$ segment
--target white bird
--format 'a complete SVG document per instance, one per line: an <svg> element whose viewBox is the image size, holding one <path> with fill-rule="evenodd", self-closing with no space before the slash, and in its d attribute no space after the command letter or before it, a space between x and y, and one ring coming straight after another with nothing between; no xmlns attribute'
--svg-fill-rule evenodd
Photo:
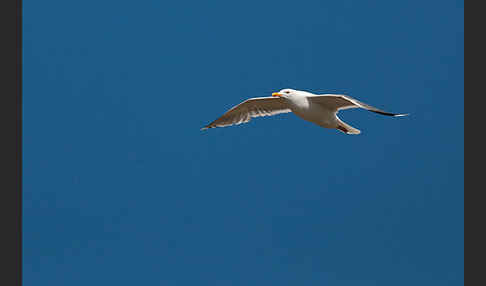
<svg viewBox="0 0 486 286"><path fill-rule="evenodd" d="M397 117L398 116L405 116L409 114L396 114L384 111L359 101L351 97L345 95L331 94L325 94L317 95L309 92L290 89L282 89L281 91L272 93L272 97L258 97L248 99L230 109L219 118L209 124L200 130L204 130L209 128L230 126L248 122L253 117L270 116L282 113L287 113L292 112L301 118L325 128L337 129L347 134L359 134L361 131L341 121L337 115L340 110L354 108L361 108L384 115Z"/></svg>

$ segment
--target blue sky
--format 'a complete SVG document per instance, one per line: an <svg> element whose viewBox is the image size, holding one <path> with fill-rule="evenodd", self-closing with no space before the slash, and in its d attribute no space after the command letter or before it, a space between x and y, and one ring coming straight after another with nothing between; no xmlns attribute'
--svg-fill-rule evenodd
<svg viewBox="0 0 486 286"><path fill-rule="evenodd" d="M416 285L464 285L464 1L111 1L29 1L23 1L23 285ZM247 124L203 131L199 129L245 98L269 95L283 88L294 88L319 93L343 93L388 111L412 113L408 118L392 118L357 109L340 112L341 119L362 131L361 135L351 136L317 126L289 114L254 119Z"/></svg>

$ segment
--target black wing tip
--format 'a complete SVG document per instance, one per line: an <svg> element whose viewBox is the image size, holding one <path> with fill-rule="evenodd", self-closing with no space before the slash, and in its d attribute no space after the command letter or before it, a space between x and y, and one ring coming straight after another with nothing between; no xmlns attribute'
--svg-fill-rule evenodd
<svg viewBox="0 0 486 286"><path fill-rule="evenodd" d="M382 111L374 110L370 110L376 113L388 116L397 117L407 116L411 114L408 113L404 114L398 114Z"/></svg>
<svg viewBox="0 0 486 286"><path fill-rule="evenodd" d="M395 114L394 117L401 117L410 115L410 113L407 113L403 114Z"/></svg>
<svg viewBox="0 0 486 286"><path fill-rule="evenodd" d="M409 113L404 113L395 115L397 117L405 116L409 116L411 114Z"/></svg>

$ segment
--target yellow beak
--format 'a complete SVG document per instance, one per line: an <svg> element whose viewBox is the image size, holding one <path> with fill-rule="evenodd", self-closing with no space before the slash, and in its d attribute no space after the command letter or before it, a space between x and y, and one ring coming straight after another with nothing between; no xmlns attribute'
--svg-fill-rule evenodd
<svg viewBox="0 0 486 286"><path fill-rule="evenodd" d="M283 95L279 94L281 93L276 92L272 93L273 98L274 97L279 97Z"/></svg>

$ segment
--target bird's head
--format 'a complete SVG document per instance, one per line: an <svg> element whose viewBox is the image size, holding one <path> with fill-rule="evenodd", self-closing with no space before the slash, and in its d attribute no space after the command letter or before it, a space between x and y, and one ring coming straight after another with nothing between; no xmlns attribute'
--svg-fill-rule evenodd
<svg viewBox="0 0 486 286"><path fill-rule="evenodd" d="M276 92L272 93L272 96L275 97L290 98L294 97L299 96L301 92L297 90L289 89L283 89L278 92Z"/></svg>

